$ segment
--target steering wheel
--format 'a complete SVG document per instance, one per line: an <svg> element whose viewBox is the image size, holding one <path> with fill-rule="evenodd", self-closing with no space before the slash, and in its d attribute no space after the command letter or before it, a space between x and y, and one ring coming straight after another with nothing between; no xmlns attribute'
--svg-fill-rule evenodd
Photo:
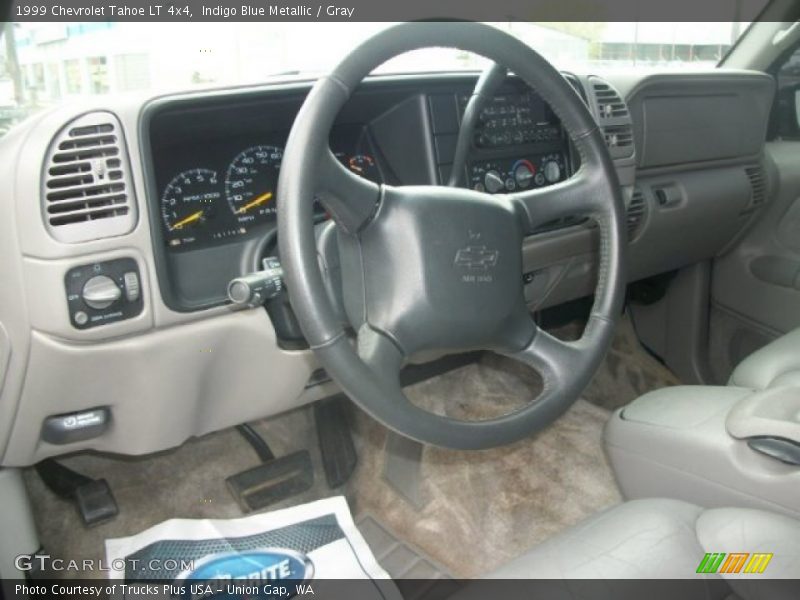
<svg viewBox="0 0 800 600"><path fill-rule="evenodd" d="M278 187L280 249L287 287L302 330L323 367L355 403L387 427L420 442L458 449L482 449L514 442L548 425L566 411L584 389L606 352L623 299L626 238L623 223L624 208L617 177L601 133L583 102L558 71L530 47L491 26L466 22L401 23L363 42L328 75L317 80L297 115L285 149ZM530 86L556 111L580 155L580 168L570 179L555 185L496 196L456 187L377 185L348 171L329 150L329 135L336 116L359 83L377 66L400 53L428 47L450 47L477 53L509 68ZM600 235L598 279L593 306L582 338L572 342L560 341L539 328L529 313L523 295L522 239L546 222L572 215L585 215L597 222ZM410 403L399 382L399 372L410 356L432 351L459 352L484 348L516 359L539 371L545 384L539 397L513 412L487 420L465 421L434 414ZM336 225L344 307L351 329L343 325L323 283L315 239L312 209L315 196L320 196Z"/></svg>

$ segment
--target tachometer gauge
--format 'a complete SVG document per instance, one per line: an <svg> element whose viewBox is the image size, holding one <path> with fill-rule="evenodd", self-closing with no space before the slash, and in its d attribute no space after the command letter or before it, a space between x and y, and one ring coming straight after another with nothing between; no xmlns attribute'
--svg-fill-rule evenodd
<svg viewBox="0 0 800 600"><path fill-rule="evenodd" d="M169 245L174 245L194 241L198 231L204 227L209 219L213 218L221 194L215 170L198 168L181 172L168 183L161 198L161 211Z"/></svg>
<svg viewBox="0 0 800 600"><path fill-rule="evenodd" d="M241 224L247 224L260 222L276 218L276 200L275 196L280 166L284 150L274 146L261 145L248 148L235 157L228 168L225 183L225 191L228 203L233 214Z"/></svg>

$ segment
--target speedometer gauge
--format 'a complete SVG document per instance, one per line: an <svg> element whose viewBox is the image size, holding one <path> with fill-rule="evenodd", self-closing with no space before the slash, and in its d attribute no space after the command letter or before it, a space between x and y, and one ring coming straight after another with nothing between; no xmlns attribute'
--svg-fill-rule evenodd
<svg viewBox="0 0 800 600"><path fill-rule="evenodd" d="M175 246L194 241L199 233L214 216L221 195L215 170L198 168L182 172L173 178L167 185L161 198L161 212L169 245Z"/></svg>
<svg viewBox="0 0 800 600"><path fill-rule="evenodd" d="M225 183L225 191L229 207L240 224L256 223L274 219L276 214L276 200L275 196L279 171L283 153L283 149L273 146L262 145L248 148L235 157L228 168Z"/></svg>

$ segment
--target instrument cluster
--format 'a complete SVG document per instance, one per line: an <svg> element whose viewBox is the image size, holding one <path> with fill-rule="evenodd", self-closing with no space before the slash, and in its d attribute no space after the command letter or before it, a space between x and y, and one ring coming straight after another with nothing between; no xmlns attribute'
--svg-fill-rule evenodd
<svg viewBox="0 0 800 600"><path fill-rule="evenodd" d="M171 251L176 251L225 242L275 225L277 217L277 185L283 154L283 146L265 141L235 149L224 158L224 153L212 148L205 152L201 149L194 155L200 157L196 164L178 170L162 187L159 202L165 243ZM377 182L382 182L382 176L368 137L364 135L344 135L342 140L332 135L332 148L337 157L348 169L361 176ZM319 205L316 210L324 217L324 209ZM286 135L274 136L281 141Z"/></svg>

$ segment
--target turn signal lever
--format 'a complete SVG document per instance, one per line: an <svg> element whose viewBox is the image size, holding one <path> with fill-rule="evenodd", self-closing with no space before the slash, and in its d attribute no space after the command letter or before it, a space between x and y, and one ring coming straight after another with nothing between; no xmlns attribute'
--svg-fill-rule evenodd
<svg viewBox="0 0 800 600"><path fill-rule="evenodd" d="M235 304L245 306L259 306L279 295L283 289L283 270L278 259L274 257L268 257L263 260L263 270L252 273L233 279L228 285L227 291L229 299Z"/></svg>

